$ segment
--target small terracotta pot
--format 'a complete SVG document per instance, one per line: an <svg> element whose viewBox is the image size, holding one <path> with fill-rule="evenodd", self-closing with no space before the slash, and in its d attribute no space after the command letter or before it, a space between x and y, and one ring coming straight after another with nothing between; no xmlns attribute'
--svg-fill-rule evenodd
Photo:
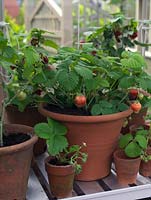
<svg viewBox="0 0 151 200"><path fill-rule="evenodd" d="M1 180L0 189L0 199L3 200L25 200L26 198L26 193L28 180L31 161L33 153L33 147L35 143L36 143L38 139L37 136L33 135L30 139L25 142L19 144L6 147L1 147L0 150L0 176ZM12 124L8 124L10 125L5 125L5 131L9 134L17 133L21 133L28 134L33 133L33 128L28 126L22 125Z"/></svg>
<svg viewBox="0 0 151 200"><path fill-rule="evenodd" d="M39 108L39 112L45 116L56 120L61 122L68 128L67 137L70 145L76 144L81 146L84 141L87 146L81 150L85 151L88 155L87 163L82 164L82 172L76 176L76 180L85 181L91 181L99 179L105 177L111 172L112 155L117 145L120 132L124 119L132 113L131 109L121 112L113 114L96 116L82 116L62 114L49 111L46 109L44 104L41 104Z"/></svg>
<svg viewBox="0 0 151 200"><path fill-rule="evenodd" d="M54 197L61 198L63 198L72 197L72 193L74 177L75 173L74 167L72 165L60 166L53 165L49 163L53 158L51 157L47 157L45 161L45 166L48 176L50 187L50 189Z"/></svg>
<svg viewBox="0 0 151 200"><path fill-rule="evenodd" d="M142 160L141 161L140 168L139 169L139 173L143 176L148 177L146 176L151 176L151 160L150 160L147 162L146 162ZM151 148L150 146L147 150L147 152L150 156L151 154Z"/></svg>
<svg viewBox="0 0 151 200"><path fill-rule="evenodd" d="M126 156L123 150L118 149L118 150L115 151L113 155L114 155L114 160L117 176L118 182L122 185L124 185L136 183L137 173L138 173L141 160L140 157L136 158L130 158L126 157Z"/></svg>
<svg viewBox="0 0 151 200"><path fill-rule="evenodd" d="M33 127L35 124L46 121L46 119L39 113L37 108L35 107L30 106L25 109L24 112L20 112L17 108L16 106L11 105L6 108L6 118L9 123L14 124L21 124ZM39 155L45 152L46 148L46 143L44 139L38 138L38 140L36 144L34 146L34 155Z"/></svg>

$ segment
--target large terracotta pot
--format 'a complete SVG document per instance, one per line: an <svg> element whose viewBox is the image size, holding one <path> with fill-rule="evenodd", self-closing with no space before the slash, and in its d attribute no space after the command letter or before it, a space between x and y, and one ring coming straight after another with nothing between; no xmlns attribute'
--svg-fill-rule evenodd
<svg viewBox="0 0 151 200"><path fill-rule="evenodd" d="M122 185L134 184L136 183L137 173L138 173L141 160L140 157L136 158L130 158L126 157L124 151L119 149L115 151L113 155L114 155L114 159L115 167L117 175L118 182Z"/></svg>
<svg viewBox="0 0 151 200"><path fill-rule="evenodd" d="M81 145L84 141L87 145L85 150L88 154L88 158L87 162L83 164L83 169L81 173L76 177L77 180L88 181L96 180L102 178L106 176L110 173L111 167L112 154L117 145L117 143L121 128L125 117L131 114L132 111L130 109L123 112L118 113L110 115L94 116L77 116L61 114L51 112L46 109L42 103L39 108L39 112L45 116L52 118L61 122L65 125L68 129L67 137L70 145L76 144Z"/></svg>
<svg viewBox="0 0 151 200"><path fill-rule="evenodd" d="M17 108L17 107L11 105L6 108L6 118L8 123L15 124L21 124L33 127L35 124L46 121L46 119L39 113L37 108L35 107L28 107L23 111L25 112L20 112ZM34 146L34 155L39 155L45 152L46 148L46 143L44 139L39 138L37 142Z"/></svg>
<svg viewBox="0 0 151 200"><path fill-rule="evenodd" d="M16 145L5 147L1 147L0 150L0 177L1 181L0 186L0 199L3 200L25 200L26 198L26 193L29 174L29 173L31 162L33 151L33 146L37 140L37 136L33 135L30 139L25 142ZM28 134L33 133L33 128L28 126L13 124L8 124L10 125L5 125L5 130L8 134L19 133L23 133Z"/></svg>
<svg viewBox="0 0 151 200"><path fill-rule="evenodd" d="M72 197L72 193L74 177L75 173L74 167L71 165L59 166L53 165L49 163L52 158L53 157L47 157L45 161L45 166L48 176L50 187L50 188L52 195L58 198L63 198Z"/></svg>

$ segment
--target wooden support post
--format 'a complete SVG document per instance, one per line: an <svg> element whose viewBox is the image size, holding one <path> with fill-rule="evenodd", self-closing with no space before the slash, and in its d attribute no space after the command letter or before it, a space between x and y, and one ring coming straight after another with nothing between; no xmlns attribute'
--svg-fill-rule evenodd
<svg viewBox="0 0 151 200"><path fill-rule="evenodd" d="M149 9L148 7L150 0L137 0L136 3L136 19L141 21L145 20L148 20L149 18ZM140 28L138 36L138 40L141 42L144 42L145 34L145 30L144 30L141 28ZM145 55L145 48L138 47L138 51L141 51L142 55ZM144 28L144 24L142 24L143 26ZM143 22L139 23L141 24Z"/></svg>
<svg viewBox="0 0 151 200"><path fill-rule="evenodd" d="M149 20L151 20L151 0L149 0ZM149 43L151 43L151 30L149 30ZM149 52L151 52L151 47L149 47ZM151 26L151 25L150 24L150 26Z"/></svg>
<svg viewBox="0 0 151 200"><path fill-rule="evenodd" d="M138 20L142 19L142 8L141 10L142 6L142 0L136 0L136 20ZM138 40L141 41L141 31L139 28L138 36ZM141 51L141 48L137 46L137 51ZM140 24L139 25L140 27Z"/></svg>
<svg viewBox="0 0 151 200"><path fill-rule="evenodd" d="M0 0L0 21L4 21L4 0Z"/></svg>
<svg viewBox="0 0 151 200"><path fill-rule="evenodd" d="M30 30L31 26L30 22L30 18L36 3L35 4L35 0L24 0L25 12L25 25L27 30Z"/></svg>
<svg viewBox="0 0 151 200"><path fill-rule="evenodd" d="M62 31L63 35L62 40L62 45L67 46L72 46L73 40L73 27L72 12L72 1L62 0L62 14L63 12L61 27L62 25Z"/></svg>

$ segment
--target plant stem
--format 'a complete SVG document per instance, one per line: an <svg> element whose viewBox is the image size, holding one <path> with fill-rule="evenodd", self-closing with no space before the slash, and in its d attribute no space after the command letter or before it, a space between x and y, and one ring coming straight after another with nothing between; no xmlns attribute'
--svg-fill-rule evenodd
<svg viewBox="0 0 151 200"><path fill-rule="evenodd" d="M58 102L60 101L53 96L55 95L52 95L48 94L48 95L57 105L58 103L61 108L64 108L64 105L63 107L62 102ZM46 82L47 80L47 78L43 72L42 70L42 74L45 80Z"/></svg>
<svg viewBox="0 0 151 200"><path fill-rule="evenodd" d="M120 100L119 104L121 104L124 100L125 98L126 100L127 94Z"/></svg>

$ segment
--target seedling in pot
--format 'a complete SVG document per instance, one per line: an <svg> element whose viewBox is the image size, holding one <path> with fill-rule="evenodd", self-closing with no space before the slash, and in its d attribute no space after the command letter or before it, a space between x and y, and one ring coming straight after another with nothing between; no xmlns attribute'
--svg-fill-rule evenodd
<svg viewBox="0 0 151 200"><path fill-rule="evenodd" d="M125 134L126 135L121 136L119 143L119 147L124 150L125 153L127 157L134 158L141 156L144 151L145 150L147 149L148 141L147 134L148 136L148 131L146 130L138 130L137 132L133 134L129 133Z"/></svg>
<svg viewBox="0 0 151 200"><path fill-rule="evenodd" d="M66 164L72 165L75 167L75 171L76 173L80 173L82 169L80 162L86 162L87 158L87 154L81 151L82 147L86 146L85 142L84 144L83 142L82 146L76 145L69 146L68 142L66 137L67 129L64 125L52 119L49 118L47 119L48 123L40 123L35 125L34 129L37 136L46 140L47 145L48 149L48 153L55 158L55 165L68 165Z"/></svg>

